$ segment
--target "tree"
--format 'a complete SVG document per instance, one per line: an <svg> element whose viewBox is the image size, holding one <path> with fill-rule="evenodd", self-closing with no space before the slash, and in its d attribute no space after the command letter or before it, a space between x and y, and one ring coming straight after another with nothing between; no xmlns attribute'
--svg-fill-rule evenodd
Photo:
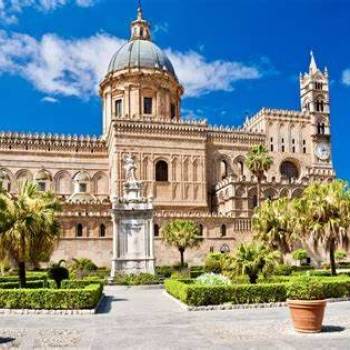
<svg viewBox="0 0 350 350"><path fill-rule="evenodd" d="M272 248L272 250L280 250L283 254L290 253L292 241L292 228L290 224L290 212L291 203L288 198L281 198L274 201L268 200L263 203L256 211L252 218L252 227L255 234L254 238L264 243L268 246Z"/></svg>
<svg viewBox="0 0 350 350"><path fill-rule="evenodd" d="M300 248L302 249L298 249L292 252L292 256L294 260L299 261L300 266L304 260L308 258L308 252L304 249Z"/></svg>
<svg viewBox="0 0 350 350"><path fill-rule="evenodd" d="M252 242L247 244L241 244L237 249L232 259L232 264L231 268L236 274L241 275L248 275L250 283L255 284L257 281L259 274L264 273L271 273L276 265L277 265L280 258L280 253L277 251L272 251L265 246L261 243Z"/></svg>
<svg viewBox="0 0 350 350"><path fill-rule="evenodd" d="M175 220L168 223L161 231L161 236L163 241L170 246L176 247L180 253L181 263L181 268L185 267L184 266L184 254L186 249L191 248L197 247L201 244L202 240L199 235L200 231L199 226L192 221L188 220Z"/></svg>
<svg viewBox="0 0 350 350"><path fill-rule="evenodd" d="M253 146L248 153L247 157L245 162L248 169L256 176L257 180L257 206L260 207L261 197L261 183L264 177L264 173L269 170L273 163L273 159L269 155L267 150L262 144L257 146Z"/></svg>
<svg viewBox="0 0 350 350"><path fill-rule="evenodd" d="M20 287L25 287L26 281L26 262L40 261L42 255L50 250L59 239L59 226L56 214L61 210L61 206L55 196L51 193L46 193L39 191L37 185L31 182L25 181L21 186L18 195L13 197L6 193L0 193L0 258L10 257L18 266L19 273Z"/></svg>
<svg viewBox="0 0 350 350"><path fill-rule="evenodd" d="M314 183L308 186L304 191L303 197L295 201L295 212L293 215L292 223L296 233L304 239L311 238L316 250L321 243L324 247L329 253L329 257L332 275L336 275L335 251L337 247L341 246L347 249L349 245L349 238L348 231L350 224L350 193L348 187L345 182L339 180L335 180L329 183Z"/></svg>

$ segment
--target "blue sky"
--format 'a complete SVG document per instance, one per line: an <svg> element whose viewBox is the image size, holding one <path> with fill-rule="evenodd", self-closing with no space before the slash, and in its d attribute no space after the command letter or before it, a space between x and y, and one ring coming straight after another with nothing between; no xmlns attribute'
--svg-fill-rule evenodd
<svg viewBox="0 0 350 350"><path fill-rule="evenodd" d="M144 16L151 22L155 42L167 51L187 92L183 100L183 114L188 117L206 118L213 124L240 125L247 114L252 115L262 107L290 109L299 109L299 73L307 70L309 62L309 50L314 50L317 62L321 68L328 67L331 81L331 108L334 163L338 176L350 180L350 168L347 163L350 141L347 130L350 101L350 48L348 42L350 35L350 1L344 0L143 0ZM101 130L100 102L97 91L98 81L103 77L112 54L129 36L129 24L136 14L137 0L0 0L0 105L1 109L0 130L38 131L77 134L99 134Z"/></svg>

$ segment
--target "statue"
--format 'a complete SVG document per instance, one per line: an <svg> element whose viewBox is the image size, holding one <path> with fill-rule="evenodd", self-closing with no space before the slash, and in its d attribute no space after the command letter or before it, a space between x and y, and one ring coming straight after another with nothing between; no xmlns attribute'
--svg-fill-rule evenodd
<svg viewBox="0 0 350 350"><path fill-rule="evenodd" d="M135 162L131 155L129 153L124 159L124 167L126 174L126 181L129 182L135 182L136 180L135 173L136 169Z"/></svg>

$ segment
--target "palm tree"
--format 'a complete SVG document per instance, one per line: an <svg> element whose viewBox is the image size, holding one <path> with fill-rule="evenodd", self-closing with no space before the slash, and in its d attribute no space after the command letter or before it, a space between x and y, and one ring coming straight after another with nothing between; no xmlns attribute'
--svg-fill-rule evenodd
<svg viewBox="0 0 350 350"><path fill-rule="evenodd" d="M18 265L19 273L20 286L25 288L26 280L26 262L35 261L40 260L43 253L47 253L58 240L59 236L59 226L56 214L61 208L57 199L50 193L44 193L39 191L36 184L26 181L21 184L20 190L17 196L12 198L7 194L0 194L0 205L1 209L0 222L0 259L9 256Z"/></svg>
<svg viewBox="0 0 350 350"><path fill-rule="evenodd" d="M290 224L291 202L289 199L284 197L274 201L268 200L263 203L252 217L252 227L255 234L254 238L268 245L273 250L279 250L284 254L291 252L292 238L292 228Z"/></svg>
<svg viewBox="0 0 350 350"><path fill-rule="evenodd" d="M250 283L255 284L257 281L259 274L262 273L272 272L274 267L277 265L280 258L280 253L277 251L272 251L261 243L252 242L247 244L241 244L237 249L232 259L232 263L231 268L236 274L241 275L248 275Z"/></svg>
<svg viewBox="0 0 350 350"><path fill-rule="evenodd" d="M187 248L192 248L196 247L200 245L202 241L199 235L200 231L198 225L192 221L188 220L175 220L170 222L163 228L161 232L161 236L163 241L170 246L176 247L180 253L181 263L181 268L185 267L184 266L184 253Z"/></svg>
<svg viewBox="0 0 350 350"><path fill-rule="evenodd" d="M253 146L248 153L247 157L245 162L248 169L256 176L257 180L257 206L260 206L261 198L261 183L265 172L268 171L273 163L273 159L269 155L267 150L262 144L257 146Z"/></svg>
<svg viewBox="0 0 350 350"><path fill-rule="evenodd" d="M348 231L350 224L350 192L346 183L339 180L335 180L329 183L314 183L308 186L304 191L303 197L295 202L295 213L293 216L293 225L296 233L304 239L311 238L316 250L321 243L324 247L329 253L329 257L332 275L336 275L336 269L335 252L337 247L341 246L347 249L349 245L349 238Z"/></svg>

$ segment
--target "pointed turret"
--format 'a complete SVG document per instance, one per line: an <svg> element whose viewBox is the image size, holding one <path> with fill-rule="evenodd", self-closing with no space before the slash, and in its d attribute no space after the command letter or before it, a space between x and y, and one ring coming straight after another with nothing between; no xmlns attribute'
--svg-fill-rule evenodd
<svg viewBox="0 0 350 350"><path fill-rule="evenodd" d="M151 40L150 26L148 22L149 21L144 20L143 16L143 12L140 0L139 3L137 11L137 19L131 23L131 39L129 40Z"/></svg>
<svg viewBox="0 0 350 350"><path fill-rule="evenodd" d="M313 51L311 51L310 54L311 58L310 62L309 71L310 74L316 73L318 70L318 69L314 55Z"/></svg>

